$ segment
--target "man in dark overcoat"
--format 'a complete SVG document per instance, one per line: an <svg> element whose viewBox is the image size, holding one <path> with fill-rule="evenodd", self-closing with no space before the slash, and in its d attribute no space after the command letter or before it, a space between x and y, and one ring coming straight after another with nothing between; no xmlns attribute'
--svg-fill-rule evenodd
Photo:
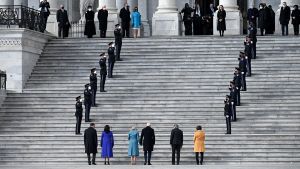
<svg viewBox="0 0 300 169"><path fill-rule="evenodd" d="M282 32L282 36L286 35L287 37L289 33L288 32L288 26L290 19L291 11L289 6L287 6L286 2L283 2L283 6L281 7L279 20L281 25Z"/></svg>
<svg viewBox="0 0 300 169"><path fill-rule="evenodd" d="M96 165L95 161L97 150L98 145L98 141L97 132L95 128L95 124L93 123L91 123L89 128L86 129L84 133L84 137L85 153L87 154L88 160L88 164L91 165L90 155L91 153L93 154L92 159L92 164L95 165Z"/></svg>
<svg viewBox="0 0 300 169"><path fill-rule="evenodd" d="M62 36L63 38L68 36L68 32L70 27L68 18L68 14L66 10L65 10L63 5L61 5L61 7L57 12L56 18L58 23L58 37L61 37L61 34L63 34Z"/></svg>
<svg viewBox="0 0 300 169"><path fill-rule="evenodd" d="M92 9L92 6L88 6L88 10L85 14L85 18L86 20L84 34L85 35L89 38L92 38L94 34L95 36L96 34L96 30L94 21L95 13Z"/></svg>
<svg viewBox="0 0 300 169"><path fill-rule="evenodd" d="M130 36L130 24L131 18L130 13L131 13L129 9L129 6L126 2L124 6L120 11L120 14L119 15L121 19L122 31L122 36L125 37L125 34L128 39Z"/></svg>
<svg viewBox="0 0 300 169"><path fill-rule="evenodd" d="M106 37L107 25L108 16L108 12L105 5L104 7L103 5L102 9L99 10L98 13L99 26L100 32L100 38L104 38Z"/></svg>
<svg viewBox="0 0 300 169"><path fill-rule="evenodd" d="M144 164L145 166L148 162L148 165L151 165L151 156L155 143L155 136L154 129L151 128L151 124L149 123L147 123L147 127L144 128L141 133L140 141L140 145L143 145L144 157L145 161Z"/></svg>
<svg viewBox="0 0 300 169"><path fill-rule="evenodd" d="M180 161L180 153L183 143L183 134L182 130L180 130L178 125L176 124L174 124L174 128L171 132L170 140L170 144L172 148L172 165L175 165L175 152L177 155L177 165L179 165Z"/></svg>

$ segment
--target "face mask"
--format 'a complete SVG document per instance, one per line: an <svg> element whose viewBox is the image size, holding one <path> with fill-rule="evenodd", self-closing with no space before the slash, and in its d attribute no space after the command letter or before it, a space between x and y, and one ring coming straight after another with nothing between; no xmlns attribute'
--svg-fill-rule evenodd
<svg viewBox="0 0 300 169"><path fill-rule="evenodd" d="M89 85L88 89L91 90L91 87Z"/></svg>
<svg viewBox="0 0 300 169"><path fill-rule="evenodd" d="M262 9L264 8L260 6L260 9Z"/></svg>
<svg viewBox="0 0 300 169"><path fill-rule="evenodd" d="M83 102L83 99L81 99L78 101Z"/></svg>
<svg viewBox="0 0 300 169"><path fill-rule="evenodd" d="M61 7L61 9L64 9L64 7Z"/></svg>
<svg viewBox="0 0 300 169"><path fill-rule="evenodd" d="M96 71L93 73L96 74Z"/></svg>
<svg viewBox="0 0 300 169"><path fill-rule="evenodd" d="M106 10L106 8L103 8L103 10Z"/></svg>
<svg viewBox="0 0 300 169"><path fill-rule="evenodd" d="M88 11L92 11L91 7L90 9L89 7Z"/></svg>
<svg viewBox="0 0 300 169"><path fill-rule="evenodd" d="M115 44L112 44L113 49L115 46Z"/></svg>
<svg viewBox="0 0 300 169"><path fill-rule="evenodd" d="M118 29L121 29L121 26L119 26Z"/></svg>

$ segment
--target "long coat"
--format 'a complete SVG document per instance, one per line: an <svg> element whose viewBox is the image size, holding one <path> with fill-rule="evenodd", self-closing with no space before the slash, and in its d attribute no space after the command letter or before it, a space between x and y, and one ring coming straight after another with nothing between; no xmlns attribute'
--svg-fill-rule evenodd
<svg viewBox="0 0 300 169"><path fill-rule="evenodd" d="M195 132L194 135L194 152L205 152L205 132L201 130L199 130Z"/></svg>
<svg viewBox="0 0 300 169"><path fill-rule="evenodd" d="M226 15L226 11L224 10L225 11L220 11L220 9L217 13L218 22L217 23L217 30L226 30L226 19L225 21ZM222 19L222 21L219 20Z"/></svg>
<svg viewBox="0 0 300 169"><path fill-rule="evenodd" d="M139 149L138 145L139 141L139 132L136 130L131 130L128 134L129 145L128 150L128 156L139 156Z"/></svg>
<svg viewBox="0 0 300 169"><path fill-rule="evenodd" d="M285 8L283 7L281 7L279 21L280 19L280 24L284 25L288 25L289 24L291 12L290 7L286 6Z"/></svg>
<svg viewBox="0 0 300 169"><path fill-rule="evenodd" d="M300 23L300 10L298 9L292 11L291 17L295 17L295 19L292 18L292 24L295 25L299 25Z"/></svg>
<svg viewBox="0 0 300 169"><path fill-rule="evenodd" d="M177 128L176 128L171 131L170 142L171 145L177 145L182 146L183 144L183 134L182 130L181 130Z"/></svg>
<svg viewBox="0 0 300 169"><path fill-rule="evenodd" d="M264 29L267 27L267 20L268 20L267 16L268 16L266 8L262 8L264 9L260 9L259 11L258 26L259 28Z"/></svg>
<svg viewBox="0 0 300 169"><path fill-rule="evenodd" d="M101 30L106 31L107 29L107 22L108 16L108 12L109 11L105 10L102 9L98 11L99 28Z"/></svg>
<svg viewBox="0 0 300 169"><path fill-rule="evenodd" d="M101 142L102 152L101 154L102 158L109 158L113 157L113 153L114 141L113 133L111 131L107 133L107 132L103 131L105 132L102 132L101 138Z"/></svg>
<svg viewBox="0 0 300 169"><path fill-rule="evenodd" d="M141 145L143 145L143 150L146 151L153 151L153 150L155 143L155 134L153 129L149 126L148 126L144 128L141 133L140 144Z"/></svg>
<svg viewBox="0 0 300 169"><path fill-rule="evenodd" d="M93 127L89 127L89 128L85 130L84 135L84 141L85 149L85 153L97 153L98 141L97 137L97 133L95 129Z"/></svg>
<svg viewBox="0 0 300 169"><path fill-rule="evenodd" d="M94 11L88 11L85 13L85 17L86 21L84 35L88 35L88 36L92 35L96 35L96 30L94 20L94 15L95 15Z"/></svg>
<svg viewBox="0 0 300 169"><path fill-rule="evenodd" d="M137 12L133 12L131 17L132 19L132 28L140 28L141 26L141 17L140 13L136 11Z"/></svg>

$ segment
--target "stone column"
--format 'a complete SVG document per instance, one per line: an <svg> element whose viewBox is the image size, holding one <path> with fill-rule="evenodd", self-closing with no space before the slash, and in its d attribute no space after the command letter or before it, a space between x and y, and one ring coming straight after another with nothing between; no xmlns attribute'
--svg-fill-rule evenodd
<svg viewBox="0 0 300 169"><path fill-rule="evenodd" d="M118 22L118 10L116 4L116 0L99 0L99 5L98 10L100 10L105 4L108 11L108 18L107 33L107 37L112 37L114 36L114 32L115 24L119 23ZM97 34L101 34L99 32L99 26L98 17L97 19L98 12L96 12L95 16L96 26L98 29Z"/></svg>
<svg viewBox="0 0 300 169"><path fill-rule="evenodd" d="M14 1L12 0L0 0L0 6L10 6L14 5Z"/></svg>
<svg viewBox="0 0 300 169"><path fill-rule="evenodd" d="M148 19L148 9L147 0L139 0L138 3L138 8L140 12L142 19L142 27L141 36L144 37L149 37L150 35L150 27Z"/></svg>
<svg viewBox="0 0 300 169"><path fill-rule="evenodd" d="M116 5L119 13L120 11L124 6L124 4L128 1L126 0L116 0Z"/></svg>
<svg viewBox="0 0 300 169"><path fill-rule="evenodd" d="M139 4L138 0L127 0L127 2L130 7L130 11L134 11L132 10L136 7L138 7L138 2ZM142 12L140 9L139 12Z"/></svg>
<svg viewBox="0 0 300 169"><path fill-rule="evenodd" d="M287 4L291 9L292 12L292 10L294 5L300 5L300 0L281 0L281 4L280 2L279 7L277 11L276 10L275 23L275 34L280 34L281 36L282 32L281 29L281 25L279 21L280 12L282 5L283 2L286 2ZM289 29L289 35L294 34L293 27L293 25L291 23L292 19L290 20Z"/></svg>
<svg viewBox="0 0 300 169"><path fill-rule="evenodd" d="M61 2L63 1L61 0L51 0L47 2L51 3L50 4L50 16L48 18L46 31L47 31L56 36L58 36L58 26L56 18L56 14L58 9L59 9L61 4L65 4Z"/></svg>
<svg viewBox="0 0 300 169"><path fill-rule="evenodd" d="M256 7L255 6L255 0L248 0L247 3L248 10L250 8Z"/></svg>
<svg viewBox="0 0 300 169"><path fill-rule="evenodd" d="M152 33L154 36L163 35L169 36L174 35L180 35L181 27L181 21L180 23L181 18L178 12L178 10L176 6L176 0L159 0L159 4L158 5L157 10L153 16L152 21Z"/></svg>
<svg viewBox="0 0 300 169"><path fill-rule="evenodd" d="M220 0L220 5L223 5L226 12L226 30L224 34L227 35L241 35L243 32L243 26L242 15L238 9L237 2L236 0ZM214 17L214 35L219 35L219 33L217 30L217 11Z"/></svg>
<svg viewBox="0 0 300 169"><path fill-rule="evenodd" d="M17 5L28 6L28 0L14 0L14 5Z"/></svg>

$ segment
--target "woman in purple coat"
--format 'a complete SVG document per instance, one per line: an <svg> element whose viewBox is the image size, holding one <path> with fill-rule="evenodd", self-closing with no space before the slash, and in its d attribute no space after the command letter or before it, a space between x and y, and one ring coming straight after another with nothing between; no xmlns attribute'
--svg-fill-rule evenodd
<svg viewBox="0 0 300 169"><path fill-rule="evenodd" d="M102 132L101 139L102 154L101 155L103 159L104 157L105 161L104 165L110 165L109 159L113 157L113 151L114 141L113 134L110 130L110 126L108 125L107 124L104 128L104 131Z"/></svg>

